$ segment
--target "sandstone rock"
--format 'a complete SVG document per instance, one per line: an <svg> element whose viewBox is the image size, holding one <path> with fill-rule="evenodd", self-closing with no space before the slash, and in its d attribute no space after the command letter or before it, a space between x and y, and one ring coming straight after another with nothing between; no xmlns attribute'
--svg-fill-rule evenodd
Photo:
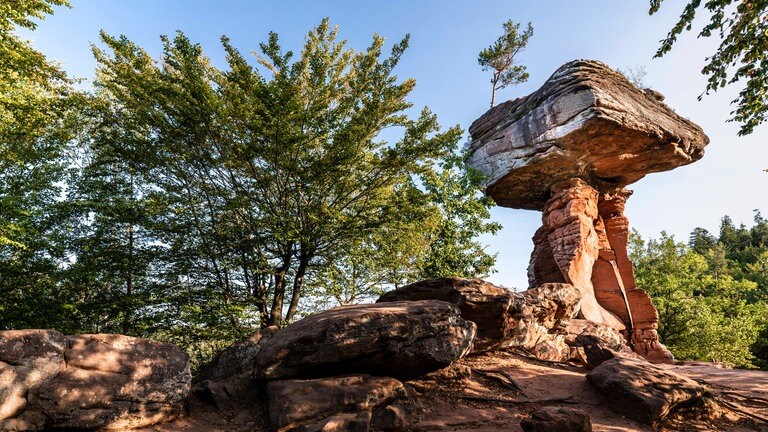
<svg viewBox="0 0 768 432"><path fill-rule="evenodd" d="M481 351L497 348L504 345L510 338L511 327L507 313L512 302L521 301L520 296L508 290L479 279L466 279L453 277L420 281L383 294L376 303L398 301L437 300L445 301L456 305L460 308L461 317L476 324L477 330L473 351Z"/></svg>
<svg viewBox="0 0 768 432"><path fill-rule="evenodd" d="M549 198L551 185L576 177L582 178L602 192L623 187L640 179L649 173L664 171L699 160L709 140L698 126L680 116L656 98L632 85L624 76L599 62L577 59L560 67L540 89L528 96L499 104L475 121L470 128L472 140L468 162L487 176L487 193L500 205L508 207L541 210Z"/></svg>
<svg viewBox="0 0 768 432"><path fill-rule="evenodd" d="M619 357L620 355L618 351L611 348L607 343L593 335L579 335L576 340L578 347L579 358L586 367L593 369L597 367L606 361Z"/></svg>
<svg viewBox="0 0 768 432"><path fill-rule="evenodd" d="M376 411L375 415L372 419L371 426L373 430L386 432L393 431L402 431L406 421L406 413L404 409L396 404L390 404Z"/></svg>
<svg viewBox="0 0 768 432"><path fill-rule="evenodd" d="M641 360L619 357L605 362L588 373L587 379L600 390L606 394L609 407L616 412L643 423L650 424L667 416L676 406L696 401L709 395L708 390L694 381Z"/></svg>
<svg viewBox="0 0 768 432"><path fill-rule="evenodd" d="M264 329L254 334L244 341L238 342L231 345L216 355L213 360L200 371L195 378L195 382L201 382L206 380L217 381L222 381L227 380L233 377L251 377L255 366L256 357L263 344L279 330L275 325Z"/></svg>
<svg viewBox="0 0 768 432"><path fill-rule="evenodd" d="M476 331L476 325L461 318L458 307L442 301L426 300L370 304L338 307L303 319L283 329L265 343L257 355L255 375L260 378L272 379L299 376L329 376L340 373L367 373L400 377L414 377L446 366L470 352Z"/></svg>
<svg viewBox="0 0 768 432"><path fill-rule="evenodd" d="M570 349L570 359L580 362L589 368L593 368L605 361L616 357L620 353L627 356L631 351L624 338L618 331L607 325L581 319L574 319L569 322L565 340Z"/></svg>
<svg viewBox="0 0 768 432"><path fill-rule="evenodd" d="M181 412L190 387L190 373L188 356L174 345L125 336L100 334L67 337L66 368L57 375L30 390L26 416L45 418L45 427L56 428L91 429L96 428L122 430L148 426L174 418Z"/></svg>
<svg viewBox="0 0 768 432"><path fill-rule="evenodd" d="M588 320L580 319L573 319L568 322L566 341L570 346L579 346L577 339L578 336L593 336L600 340L609 348L617 351L621 350L626 345L626 341L619 331L605 324L597 323Z"/></svg>
<svg viewBox="0 0 768 432"><path fill-rule="evenodd" d="M478 327L474 351L480 351L503 348L522 348L542 360L563 361L569 357L569 350L564 341L565 327L568 321L575 316L578 310L580 298L579 292L572 286L567 284L547 284L519 293L512 292L481 280L473 280L458 278L440 278L418 282L384 294L377 302L432 299L446 301L457 305L460 309L462 318L476 323Z"/></svg>
<svg viewBox="0 0 768 432"><path fill-rule="evenodd" d="M66 338L60 333L53 330L9 330L0 332L0 421L14 417L23 412L27 404L27 395L30 389L56 376L64 367L64 351L66 347Z"/></svg>
<svg viewBox="0 0 768 432"><path fill-rule="evenodd" d="M334 415L320 422L291 429L291 432L369 432L371 429L371 417L372 415L370 411L361 411L356 413L343 413Z"/></svg>
<svg viewBox="0 0 768 432"><path fill-rule="evenodd" d="M582 294L580 317L625 331L634 351L655 362L673 362L671 354L659 341L656 332L658 316L646 293L636 287L632 266L627 254L628 220L624 215L626 201L632 192L623 188L650 173L669 170L695 161L702 157L709 140L698 126L674 113L656 92L638 89L623 76L599 62L580 60L565 64L537 91L526 97L500 104L475 121L470 128L472 140L468 163L487 175L486 192L501 206L542 210L542 226L533 237L534 247L528 271L530 287L550 282L573 284Z"/></svg>
<svg viewBox="0 0 768 432"><path fill-rule="evenodd" d="M570 357L569 349L565 342L566 327L569 320L573 318L578 310L580 299L580 293L574 287L568 284L550 283L520 293L522 300L512 304L508 312L512 328L509 341L504 345L513 348L518 347L524 349L538 358L551 361L565 361Z"/></svg>
<svg viewBox="0 0 768 432"><path fill-rule="evenodd" d="M534 251L532 259L555 262L547 265L559 268L564 279L578 289L582 296L580 315L586 319L597 322L606 323L617 329L625 329L624 321L616 314L616 309L609 310L598 302L592 280L593 269L598 261L600 249L600 238L595 228L595 222L598 218L598 191L579 178L574 178L554 186L552 198L547 202L542 214L542 232L546 233L548 245L552 255L547 255L542 251ZM542 280L540 275L533 271L534 280L528 281L532 284L537 284L554 281ZM535 267L545 265L532 262L529 267ZM619 312L625 310L623 300Z"/></svg>
<svg viewBox="0 0 768 432"><path fill-rule="evenodd" d="M274 431L301 430L308 431L334 431L369 430L371 420L371 410L394 399L405 395L405 388L402 383L393 378L364 375L351 375L338 377L304 380L284 380L272 381L267 384L267 400L270 423Z"/></svg>
<svg viewBox="0 0 768 432"><path fill-rule="evenodd" d="M569 284L559 283L545 283L540 286L522 292L525 302L532 306L532 312L539 324L548 329L556 329L565 330L570 320L574 318L579 310L580 303L582 299L581 295L575 287Z"/></svg>
<svg viewBox="0 0 768 432"><path fill-rule="evenodd" d="M548 406L535 411L530 419L525 419L521 422L521 426L524 432L592 432L592 427L589 416L584 412L580 410L553 406Z"/></svg>

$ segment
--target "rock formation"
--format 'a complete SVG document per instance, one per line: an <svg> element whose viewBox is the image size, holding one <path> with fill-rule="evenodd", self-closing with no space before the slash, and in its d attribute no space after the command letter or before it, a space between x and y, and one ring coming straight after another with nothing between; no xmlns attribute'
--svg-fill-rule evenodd
<svg viewBox="0 0 768 432"><path fill-rule="evenodd" d="M566 361L571 355L564 338L568 321L577 315L580 298L579 292L571 285L550 283L520 293L516 293L482 280L449 277L420 281L383 294L376 302L381 303L400 301L439 300L457 305L462 318L477 324L477 334L474 341L473 352L516 347L523 348L543 360Z"/></svg>
<svg viewBox="0 0 768 432"><path fill-rule="evenodd" d="M628 220L624 215L624 206L631 192L624 187L651 173L665 171L694 162L702 157L708 139L698 126L678 115L663 103L657 92L636 88L622 75L599 62L578 60L565 64L538 90L530 95L498 105L476 120L470 128L472 140L468 163L487 176L486 193L502 206L542 211L542 224L533 237L534 246L528 271L530 287L552 282L573 284L583 296L579 317L622 331L634 350L653 362L672 362L672 356L658 340L658 314L646 292L636 286L631 263L627 254Z"/></svg>
<svg viewBox="0 0 768 432"><path fill-rule="evenodd" d="M569 408L557 407L545 407L533 413L531 419L526 419L521 422L521 426L524 432L545 432L550 431L555 432L592 432L592 427L589 416L585 413L579 410Z"/></svg>
<svg viewBox="0 0 768 432"><path fill-rule="evenodd" d="M256 358L255 377L266 379L329 376L352 373L361 373L399 377L416 376L446 367L470 352L476 332L476 325L461 318L458 307L446 302L434 300L382 303L338 307L303 319L281 330L261 346Z"/></svg>
<svg viewBox="0 0 768 432"><path fill-rule="evenodd" d="M0 430L95 429L125 430L149 426L172 419L183 412L184 404L189 392L191 377L188 356L174 345L120 335L99 334L67 336L53 330L17 330L13 331L0 331Z"/></svg>
<svg viewBox="0 0 768 432"><path fill-rule="evenodd" d="M589 373L586 377L590 382L607 395L610 408L642 423L651 424L665 417L677 406L687 404L711 396L707 389L692 379L662 369L658 366L642 361L621 357L606 361Z"/></svg>

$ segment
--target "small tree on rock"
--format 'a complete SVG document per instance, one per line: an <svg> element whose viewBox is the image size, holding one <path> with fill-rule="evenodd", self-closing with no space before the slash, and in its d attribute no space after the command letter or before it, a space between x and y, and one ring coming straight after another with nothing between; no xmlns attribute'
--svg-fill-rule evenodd
<svg viewBox="0 0 768 432"><path fill-rule="evenodd" d="M524 65L515 64L515 58L526 46L533 33L533 28L530 21L524 31L520 32L520 24L510 20L503 24L504 32L494 43L480 52L478 56L478 62L484 70L493 70L492 82L492 94L490 106L494 106L496 91L511 85L526 82L529 76Z"/></svg>

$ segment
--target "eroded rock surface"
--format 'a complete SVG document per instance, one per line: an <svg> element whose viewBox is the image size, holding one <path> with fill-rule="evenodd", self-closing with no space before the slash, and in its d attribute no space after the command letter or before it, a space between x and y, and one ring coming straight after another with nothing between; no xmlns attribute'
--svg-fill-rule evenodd
<svg viewBox="0 0 768 432"><path fill-rule="evenodd" d="M677 114L651 92L638 89L622 75L600 62L577 59L560 67L539 90L525 97L502 103L488 111L470 126L472 139L469 163L487 176L487 192L500 205L508 207L541 210L549 199L551 186L574 177L582 178L602 192L623 187L640 179L649 173L665 171L694 162L703 156L703 148L710 141L698 126Z"/></svg>
<svg viewBox="0 0 768 432"><path fill-rule="evenodd" d="M474 351L481 351L503 348L522 348L543 360L563 361L568 359L569 350L564 341L565 330L568 322L577 314L581 297L578 291L571 285L551 283L522 292L516 293L481 280L451 277L426 280L415 283L384 294L377 301L383 303L394 301L411 301L431 299L449 302L459 306L461 317L478 325Z"/></svg>
<svg viewBox="0 0 768 432"><path fill-rule="evenodd" d="M533 237L534 247L528 271L530 287L548 283L569 283L578 289L582 297L579 317L622 330L635 352L654 362L673 362L671 354L658 340L658 315L647 294L636 286L632 266L627 253L629 226L623 209L632 192L623 188L650 173L669 170L700 159L709 140L699 127L668 108L656 92L636 88L622 75L599 62L579 60L564 65L538 90L530 95L492 108L469 127L472 140L468 163L487 175L486 192L501 206L542 210L542 226Z"/></svg>
<svg viewBox="0 0 768 432"><path fill-rule="evenodd" d="M568 322L575 317L578 311L581 298L579 291L569 284L553 283L548 283L520 293L524 301L514 303L508 312L513 326L510 342L506 346L523 348L538 358L553 361L566 361L570 355L570 351L565 341Z"/></svg>
<svg viewBox="0 0 768 432"><path fill-rule="evenodd" d="M0 429L40 430L48 428L125 430L148 426L174 418L183 411L183 404L189 392L191 378L188 356L174 345L138 338L108 334L64 336L52 331L32 331L26 334L22 332L0 332L0 340L23 340L26 352L38 357L25 354L16 358L36 364L38 378L25 395L26 403L23 409L0 425ZM0 358L9 358L3 354L20 352L11 344L0 346Z"/></svg>
<svg viewBox="0 0 768 432"><path fill-rule="evenodd" d="M260 378L274 379L279 378L315 376L327 376L349 373L366 373L399 377L417 376L449 365L470 352L476 332L476 325L463 319L457 306L443 301L426 300L382 303L338 307L303 319L281 330L263 345L257 356L255 375Z"/></svg>
<svg viewBox="0 0 768 432"><path fill-rule="evenodd" d="M11 330L0 332L0 425L2 420L14 417L23 412L27 405L27 395L30 389L54 377L65 367L64 360L64 354L67 344L65 336L55 330Z"/></svg>
<svg viewBox="0 0 768 432"><path fill-rule="evenodd" d="M374 409L396 398L405 396L405 388L402 383L393 378L364 375L353 375L336 377L304 380L282 380L272 381L267 384L267 400L270 422L273 430L278 431L296 430L307 431L332 431L369 430Z"/></svg>
<svg viewBox="0 0 768 432"><path fill-rule="evenodd" d="M644 361L622 357L618 357L604 362L587 374L587 379L600 390L607 395L609 407L616 412L643 423L650 424L664 418L678 405L692 403L709 395L708 389L692 380Z"/></svg>
<svg viewBox="0 0 768 432"><path fill-rule="evenodd" d="M589 416L584 412L580 410L568 408L550 406L542 408L534 412L530 418L522 421L521 426L524 432L592 432L592 426Z"/></svg>
<svg viewBox="0 0 768 432"><path fill-rule="evenodd" d="M459 307L462 318L474 322L477 326L477 333L474 343L474 351L479 351L501 347L512 338L512 328L508 314L511 304L521 300L520 296L508 290L479 279L466 279L454 277L425 280L411 284L383 294L376 303L399 301L437 300L449 302Z"/></svg>

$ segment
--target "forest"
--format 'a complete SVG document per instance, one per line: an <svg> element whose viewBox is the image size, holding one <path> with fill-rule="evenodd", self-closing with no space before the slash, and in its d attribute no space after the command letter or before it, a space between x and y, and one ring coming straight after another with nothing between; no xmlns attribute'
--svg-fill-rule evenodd
<svg viewBox="0 0 768 432"><path fill-rule="evenodd" d="M0 329L51 328L66 333L119 333L175 342L201 362L220 349L269 325L283 326L303 316L336 305L367 301L381 292L424 278L451 275L480 278L491 273L496 260L476 238L501 228L489 218L492 201L482 195L482 178L464 164L463 132L458 126L443 128L426 106L417 117L408 115L414 80L398 78L394 70L408 46L407 36L387 52L383 39L375 34L366 50L349 49L327 19L310 31L300 52L284 51L275 32L258 46L257 64L252 64L223 36L227 67L215 67L200 46L182 33L163 38L162 56L156 59L126 37L101 33L101 48L93 48L98 67L96 79L87 90L17 35L17 28L30 28L64 0L26 0L0 5L0 317ZM668 236L647 240L635 232L631 245L638 285L650 292L661 315L659 335L678 358L721 362L730 366L768 368L768 221L756 210L753 227L736 226L725 216L717 236L697 227L686 244Z"/></svg>

